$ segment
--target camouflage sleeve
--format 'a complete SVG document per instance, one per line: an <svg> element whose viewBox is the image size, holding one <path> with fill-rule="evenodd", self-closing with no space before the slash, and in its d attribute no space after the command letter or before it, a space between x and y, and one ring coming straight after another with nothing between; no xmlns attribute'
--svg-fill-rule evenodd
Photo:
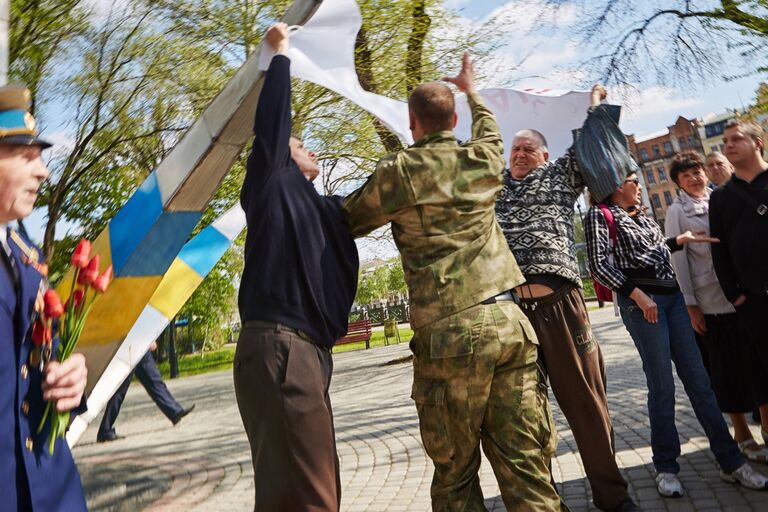
<svg viewBox="0 0 768 512"><path fill-rule="evenodd" d="M355 238L361 237L386 224L391 219L386 211L393 211L383 204L381 191L382 185L389 189L393 184L381 183L392 181L392 173L389 172L391 159L384 157L378 164L376 169L362 186L346 197L343 203L343 209L349 229Z"/></svg>
<svg viewBox="0 0 768 512"><path fill-rule="evenodd" d="M478 93L472 93L467 96L472 114L472 143L482 143L493 147L497 150L499 154L503 154L503 144L501 134L495 116L485 104Z"/></svg>

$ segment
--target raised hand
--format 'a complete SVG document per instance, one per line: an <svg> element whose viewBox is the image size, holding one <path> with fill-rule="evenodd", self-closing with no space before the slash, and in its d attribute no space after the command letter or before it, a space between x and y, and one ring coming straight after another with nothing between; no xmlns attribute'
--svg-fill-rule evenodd
<svg viewBox="0 0 768 512"><path fill-rule="evenodd" d="M281 22L275 24L267 30L265 37L268 44L278 53L283 53L288 50L289 33L287 24Z"/></svg>
<svg viewBox="0 0 768 512"><path fill-rule="evenodd" d="M475 91L474 85L475 75L473 66L468 53L464 53L462 60L462 68L458 75L454 77L444 77L442 80L453 84L462 92L466 94L474 93Z"/></svg>
<svg viewBox="0 0 768 512"><path fill-rule="evenodd" d="M606 89L603 85L599 84L595 84L592 88L591 93L591 105L596 106L606 99L608 94Z"/></svg>

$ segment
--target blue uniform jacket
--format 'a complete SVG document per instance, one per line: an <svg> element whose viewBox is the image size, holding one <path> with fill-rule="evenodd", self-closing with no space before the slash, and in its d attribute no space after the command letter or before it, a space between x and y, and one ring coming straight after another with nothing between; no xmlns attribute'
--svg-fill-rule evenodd
<svg viewBox="0 0 768 512"><path fill-rule="evenodd" d="M87 510L79 474L65 439L57 439L53 456L49 455L47 441L49 428L37 435L37 430L45 408L41 386L42 373L30 364L29 357L32 349L31 332L36 314L34 306L42 277L33 265L28 264L23 251L10 236L8 242L20 275L20 289L16 290L12 278L5 268L5 262L0 259L0 489L0 511L17 511L74 512Z"/></svg>

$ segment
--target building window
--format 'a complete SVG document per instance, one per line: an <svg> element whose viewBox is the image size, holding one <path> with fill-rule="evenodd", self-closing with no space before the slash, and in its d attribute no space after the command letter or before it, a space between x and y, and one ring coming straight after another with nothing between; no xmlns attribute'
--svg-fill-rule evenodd
<svg viewBox="0 0 768 512"><path fill-rule="evenodd" d="M672 150L672 146L671 142L664 142L664 147L665 155L671 155L673 151Z"/></svg>
<svg viewBox="0 0 768 512"><path fill-rule="evenodd" d="M678 139L679 146L681 150L686 148L686 143L685 139L681 137L681 138Z"/></svg>
<svg viewBox="0 0 768 512"><path fill-rule="evenodd" d="M658 145L654 144L652 147L653 156L654 158L658 158L661 156Z"/></svg>
<svg viewBox="0 0 768 512"><path fill-rule="evenodd" d="M660 199L658 195L654 193L652 196L652 200L654 208L661 208L661 203Z"/></svg>
<svg viewBox="0 0 768 512"><path fill-rule="evenodd" d="M654 185L656 184L655 175L652 169L651 169L647 171L647 179L648 185Z"/></svg>
<svg viewBox="0 0 768 512"><path fill-rule="evenodd" d="M715 152L719 151L719 149L717 145L715 145L710 147L711 152Z"/></svg>
<svg viewBox="0 0 768 512"><path fill-rule="evenodd" d="M724 127L728 120L723 120L725 121L720 121L716 123L705 125L705 132L707 139L718 135L722 135L724 132Z"/></svg>
<svg viewBox="0 0 768 512"><path fill-rule="evenodd" d="M666 205L669 206L672 204L673 200L672 195L670 191L665 191L664 193L664 197Z"/></svg>
<svg viewBox="0 0 768 512"><path fill-rule="evenodd" d="M640 151L641 160L646 161L649 159L647 149L645 148L641 148Z"/></svg>
<svg viewBox="0 0 768 512"><path fill-rule="evenodd" d="M697 145L695 141L695 139L693 135L688 135L688 146L692 149L694 149Z"/></svg>
<svg viewBox="0 0 768 512"><path fill-rule="evenodd" d="M668 180L666 173L663 167L660 167L656 170L658 170L659 178L660 183L666 183Z"/></svg>

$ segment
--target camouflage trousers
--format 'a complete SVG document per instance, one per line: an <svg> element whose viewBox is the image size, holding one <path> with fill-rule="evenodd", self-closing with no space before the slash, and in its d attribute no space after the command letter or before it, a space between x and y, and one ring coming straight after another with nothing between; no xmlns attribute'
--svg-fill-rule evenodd
<svg viewBox="0 0 768 512"><path fill-rule="evenodd" d="M431 490L433 511L486 511L478 475L481 460L480 445L493 468L506 508L513 511L540 511L565 510L551 479L550 462L557 446L544 376L537 363L537 340L531 324L515 303L501 300L495 304L477 305L416 330L410 346L414 354L414 379L412 395L417 407L423 445L435 468Z"/></svg>

